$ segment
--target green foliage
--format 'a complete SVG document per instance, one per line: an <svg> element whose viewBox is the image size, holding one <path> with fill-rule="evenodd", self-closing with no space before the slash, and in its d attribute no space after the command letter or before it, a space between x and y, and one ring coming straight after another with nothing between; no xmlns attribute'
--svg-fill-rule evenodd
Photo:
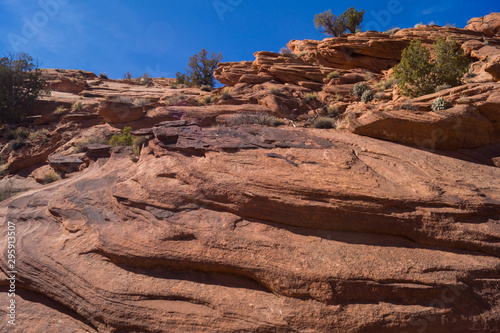
<svg viewBox="0 0 500 333"><path fill-rule="evenodd" d="M274 95L279 96L279 95L283 95L282 90L278 87L274 86L270 88L269 92Z"/></svg>
<svg viewBox="0 0 500 333"><path fill-rule="evenodd" d="M335 127L335 120L329 117L317 117L313 123L313 127L315 128L322 129L330 129Z"/></svg>
<svg viewBox="0 0 500 333"><path fill-rule="evenodd" d="M83 109L83 106L81 102L75 102L72 106L72 111L79 111Z"/></svg>
<svg viewBox="0 0 500 333"><path fill-rule="evenodd" d="M223 60L222 54L213 53L209 56L207 49L202 49L199 53L189 58L188 66L187 71L187 75L190 79L191 83L197 86L205 85L209 85L211 87L215 87L215 79L213 73L217 66L219 62Z"/></svg>
<svg viewBox="0 0 500 333"><path fill-rule="evenodd" d="M328 72L327 79L329 79L338 78L340 76L340 72L338 71L333 71L329 73Z"/></svg>
<svg viewBox="0 0 500 333"><path fill-rule="evenodd" d="M49 95L50 93L45 87L45 81L42 76L37 64L35 64L33 58L27 54L21 54L18 56L8 55L0 59L0 120L7 123L14 122L18 122L24 119L33 112L34 101L41 95Z"/></svg>
<svg viewBox="0 0 500 333"><path fill-rule="evenodd" d="M433 111L444 110L448 108L449 106L447 102L443 97L440 97L431 102L431 106Z"/></svg>
<svg viewBox="0 0 500 333"><path fill-rule="evenodd" d="M180 72L177 72L176 75L176 79L175 84L178 85L188 85L190 84L190 80L188 76L188 75L185 74Z"/></svg>
<svg viewBox="0 0 500 333"><path fill-rule="evenodd" d="M400 64L394 67L394 77L400 80L398 86L403 94L412 97L433 93L437 86L446 84L453 87L461 84L462 78L467 71L469 63L462 49L457 47L455 41L442 38L437 38L434 44L435 55L435 59L431 61L430 51L422 46L420 40L413 39L410 46L403 51Z"/></svg>
<svg viewBox="0 0 500 333"><path fill-rule="evenodd" d="M364 91L361 97L361 101L366 104L373 100L373 99L375 95L374 91L370 89Z"/></svg>
<svg viewBox="0 0 500 333"><path fill-rule="evenodd" d="M147 141L148 141L148 137L142 136L138 136L140 137L133 137L132 143L134 155L139 156L141 152L143 144Z"/></svg>
<svg viewBox="0 0 500 333"><path fill-rule="evenodd" d="M345 11L342 15L337 16L332 14L331 10L328 10L322 13L316 15L314 20L315 26L321 32L332 36L339 37L348 29L352 34L358 31L362 22L365 10L357 11L353 6Z"/></svg>
<svg viewBox="0 0 500 333"><path fill-rule="evenodd" d="M434 71L437 78L436 86L442 84L447 84L453 87L461 84L462 78L468 70L469 66L469 61L465 55L463 49L457 45L455 41L452 39L447 40L443 38L437 38L435 44L436 57L434 65Z"/></svg>
<svg viewBox="0 0 500 333"><path fill-rule="evenodd" d="M353 88L353 95L355 95L359 100L362 97L365 91L371 90L368 84L364 82L356 84L355 84Z"/></svg>
<svg viewBox="0 0 500 333"><path fill-rule="evenodd" d="M61 179L61 176L53 170L51 170L44 174L44 184L48 184L59 180Z"/></svg>
<svg viewBox="0 0 500 333"><path fill-rule="evenodd" d="M7 129L4 135L6 135L5 136L7 140L20 139L26 139L28 138L30 134L28 130L26 128L22 127L18 127L15 129Z"/></svg>
<svg viewBox="0 0 500 333"><path fill-rule="evenodd" d="M338 37L344 33L346 29L346 24L342 15L338 16L332 14L331 9L324 12L316 15L314 20L315 28L321 32L331 36Z"/></svg>
<svg viewBox="0 0 500 333"><path fill-rule="evenodd" d="M130 127L125 127L122 131L122 135L113 135L113 136L110 141L110 145L115 146L131 146L133 145L133 141L135 138L135 136L131 135L132 128Z"/></svg>
<svg viewBox="0 0 500 333"><path fill-rule="evenodd" d="M284 121L278 118L265 113L257 113L253 114L249 113L243 113L245 114L240 114L228 120L228 125L231 126L247 125L252 124L257 124L267 126L276 126L274 127L285 125Z"/></svg>
<svg viewBox="0 0 500 333"><path fill-rule="evenodd" d="M305 97L303 99L304 102L309 102L318 100L318 98L319 98L317 93L315 92L311 93L307 93Z"/></svg>
<svg viewBox="0 0 500 333"><path fill-rule="evenodd" d="M348 9L342 14L346 28L352 33L355 33L358 28L360 28L363 18L365 12L364 10L358 11L353 7L352 7Z"/></svg>
<svg viewBox="0 0 500 333"><path fill-rule="evenodd" d="M328 106L326 110L327 112L327 116L330 118L334 118L338 116L339 114L339 107L336 105L330 105L332 106Z"/></svg>

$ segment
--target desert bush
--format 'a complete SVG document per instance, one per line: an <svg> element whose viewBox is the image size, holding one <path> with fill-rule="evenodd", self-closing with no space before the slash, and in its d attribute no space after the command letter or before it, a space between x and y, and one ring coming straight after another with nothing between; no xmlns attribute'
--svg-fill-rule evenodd
<svg viewBox="0 0 500 333"><path fill-rule="evenodd" d="M51 170L44 174L44 184L48 184L56 181L61 180L61 176L53 170Z"/></svg>
<svg viewBox="0 0 500 333"><path fill-rule="evenodd" d="M396 78L392 77L387 80L383 80L379 82L376 86L378 91L383 91L387 89L392 88L396 83L397 85L398 81Z"/></svg>
<svg viewBox="0 0 500 333"><path fill-rule="evenodd" d="M72 111L81 111L83 108L83 106L81 102L75 102L72 106Z"/></svg>
<svg viewBox="0 0 500 333"><path fill-rule="evenodd" d="M220 98L222 100L228 100L233 98L231 94L231 89L228 87L227 87L223 89Z"/></svg>
<svg viewBox="0 0 500 333"><path fill-rule="evenodd" d="M76 153L84 152L83 151L85 146L92 144L108 144L108 143L105 139L100 137L93 136L91 137L83 137L77 140L74 144L75 149Z"/></svg>
<svg viewBox="0 0 500 333"><path fill-rule="evenodd" d="M132 128L130 127L125 127L122 131L122 135L114 135L111 139L109 144L113 146L131 146L133 145L133 141L136 137L131 134Z"/></svg>
<svg viewBox="0 0 500 333"><path fill-rule="evenodd" d="M331 9L324 12L316 15L314 21L316 29L325 34L330 36L339 37L345 32L346 28L346 24L342 15L338 16L332 14Z"/></svg>
<svg viewBox="0 0 500 333"><path fill-rule="evenodd" d="M212 87L208 85L204 85L200 87L201 90L206 92L210 92L212 91Z"/></svg>
<svg viewBox="0 0 500 333"><path fill-rule="evenodd" d="M339 109L337 105L330 105L332 106L328 106L326 110L327 112L327 116L331 118L333 118L339 115Z"/></svg>
<svg viewBox="0 0 500 333"><path fill-rule="evenodd" d="M345 97L343 96L345 95L337 94L335 98L336 98L337 101L344 101Z"/></svg>
<svg viewBox="0 0 500 333"><path fill-rule="evenodd" d="M108 77L106 73L100 73L99 76L101 79L108 79Z"/></svg>
<svg viewBox="0 0 500 333"><path fill-rule="evenodd" d="M448 108L449 106L447 102L443 97L439 97L431 102L431 107L433 111L444 110Z"/></svg>
<svg viewBox="0 0 500 333"><path fill-rule="evenodd" d="M166 101L168 105L174 105L178 103L180 101L185 100L189 97L183 94L178 94L180 95L175 95L168 98Z"/></svg>
<svg viewBox="0 0 500 333"><path fill-rule="evenodd" d="M296 56L286 47L284 47L280 49L279 54L285 57L287 57L292 58Z"/></svg>
<svg viewBox="0 0 500 333"><path fill-rule="evenodd" d="M375 94L373 90L369 89L369 90L364 91L363 95L361 97L361 101L366 104L373 100Z"/></svg>
<svg viewBox="0 0 500 333"><path fill-rule="evenodd" d="M435 92L437 92L451 88L452 87L448 84L441 84L443 85L439 85L435 88Z"/></svg>
<svg viewBox="0 0 500 333"><path fill-rule="evenodd" d="M243 113L245 114L240 114L232 118L228 122L228 126L233 126L246 125L255 124L267 126L280 126L285 124L283 120L265 113Z"/></svg>
<svg viewBox="0 0 500 333"><path fill-rule="evenodd" d="M45 140L47 139L47 134L49 133L48 129L44 129L46 128L31 132L30 131L28 138L30 140L34 140L39 138Z"/></svg>
<svg viewBox="0 0 500 333"><path fill-rule="evenodd" d="M128 72L124 74L123 75L124 80L126 80L130 81L132 78L132 74L129 72Z"/></svg>
<svg viewBox="0 0 500 333"><path fill-rule="evenodd" d="M313 125L314 128L323 129L330 129L335 127L335 120L329 117L319 117L314 120Z"/></svg>
<svg viewBox="0 0 500 333"><path fill-rule="evenodd" d="M189 58L187 73L191 83L197 86L206 85L213 87L215 86L215 79L213 73L217 66L219 62L223 60L222 54L213 53L209 56L207 49L203 49L198 53Z"/></svg>
<svg viewBox="0 0 500 333"><path fill-rule="evenodd" d="M137 136L139 137L134 137L132 141L133 151L134 155L136 156L140 156L143 144L147 141L148 141L148 137L142 136Z"/></svg>
<svg viewBox="0 0 500 333"><path fill-rule="evenodd" d="M298 56L300 58L305 56L309 53L306 51L301 52Z"/></svg>
<svg viewBox="0 0 500 333"><path fill-rule="evenodd" d="M189 76L183 73L179 72L177 72L176 75L176 79L175 84L178 85L189 85L190 83L190 81Z"/></svg>
<svg viewBox="0 0 500 333"><path fill-rule="evenodd" d="M55 115L63 114L68 112L69 111L66 107L62 106L58 106L54 112Z"/></svg>
<svg viewBox="0 0 500 333"><path fill-rule="evenodd" d="M354 85L353 90L353 95L355 95L359 100L363 96L364 92L368 90L371 90L368 84L364 82L360 83L358 83Z"/></svg>
<svg viewBox="0 0 500 333"><path fill-rule="evenodd" d="M338 71L333 71L329 73L328 72L327 79L330 79L331 81L331 79L340 77L340 72Z"/></svg>
<svg viewBox="0 0 500 333"><path fill-rule="evenodd" d="M150 77L148 73L144 73L142 76L137 78L138 82L142 85L148 85L151 81L152 83L152 78Z"/></svg>
<svg viewBox="0 0 500 333"><path fill-rule="evenodd" d="M18 122L24 119L33 112L34 101L40 96L49 95L50 91L46 89L46 83L37 64L35 64L33 58L27 54L21 54L18 56L8 55L0 59L0 120L6 123Z"/></svg>
<svg viewBox="0 0 500 333"><path fill-rule="evenodd" d="M274 95L278 96L283 95L283 93L281 89L281 88L274 86L270 88L269 92Z"/></svg>
<svg viewBox="0 0 500 333"><path fill-rule="evenodd" d="M372 77L373 79L374 74L371 72L369 72L365 74L364 79L365 81L369 81Z"/></svg>
<svg viewBox="0 0 500 333"><path fill-rule="evenodd" d="M202 97L198 99L198 102L201 104L208 104L215 103L218 99L218 97L214 95L210 94Z"/></svg>
<svg viewBox="0 0 500 333"><path fill-rule="evenodd" d="M394 27L396 28L392 28L384 32L384 34L391 35L393 35L401 29L398 27Z"/></svg>
<svg viewBox="0 0 500 333"><path fill-rule="evenodd" d="M425 26L422 22L416 24L415 23L414 28L417 28Z"/></svg>
<svg viewBox="0 0 500 333"><path fill-rule="evenodd" d="M398 86L403 94L412 97L433 93L436 87L440 85L446 84L452 87L461 84L462 78L467 71L469 63L462 49L457 47L455 41L438 38L434 44L435 58L432 62L430 52L421 45L421 41L413 39L409 47L403 50L401 62L394 67L394 77L400 80Z"/></svg>
<svg viewBox="0 0 500 333"><path fill-rule="evenodd" d="M302 100L307 103L309 102L318 100L318 94L315 92L311 92L313 93L307 93L303 99Z"/></svg>
<svg viewBox="0 0 500 333"><path fill-rule="evenodd" d="M358 11L353 7L351 7L342 14L338 16L332 14L331 10L328 10L315 16L314 22L316 28L320 30L320 32L333 36L338 37L342 35L348 29L351 33L355 33L359 29L362 22L365 11L364 10Z"/></svg>
<svg viewBox="0 0 500 333"><path fill-rule="evenodd" d="M10 129L10 128L6 130L4 136L5 136L7 140L20 139L26 139L29 137L30 133L26 128L22 127L19 127L15 129Z"/></svg>
<svg viewBox="0 0 500 333"><path fill-rule="evenodd" d="M133 100L132 104L137 107L143 107L150 103L150 100L146 98L137 98Z"/></svg>

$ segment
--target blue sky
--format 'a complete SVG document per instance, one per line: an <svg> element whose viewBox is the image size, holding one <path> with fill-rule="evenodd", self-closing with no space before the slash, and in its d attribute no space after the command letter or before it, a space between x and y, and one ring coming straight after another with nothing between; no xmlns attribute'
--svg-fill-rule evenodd
<svg viewBox="0 0 500 333"><path fill-rule="evenodd" d="M224 61L254 60L253 53L257 51L277 51L292 39L323 39L325 36L316 31L313 23L314 15L329 9L335 14L340 14L350 6L365 10L364 29L384 31L393 27L411 27L420 22L427 23L431 21L441 25L448 23L463 28L470 18L500 11L498 0L492 1L387 0L381 1L306 1L284 0L176 0L138 0L0 0L0 55L9 52L26 52L37 58L45 68L82 69L98 73L106 72L110 78L120 78L129 70L135 78L147 72L152 76L175 77L176 71L184 71L189 57L205 48L211 51L223 53Z"/></svg>

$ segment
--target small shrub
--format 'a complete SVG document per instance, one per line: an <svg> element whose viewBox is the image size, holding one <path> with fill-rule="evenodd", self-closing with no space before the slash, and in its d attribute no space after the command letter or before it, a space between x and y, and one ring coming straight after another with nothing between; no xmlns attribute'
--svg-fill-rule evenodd
<svg viewBox="0 0 500 333"><path fill-rule="evenodd" d="M330 79L331 81L331 79L340 77L340 72L338 71L333 71L329 73L328 72L327 79Z"/></svg>
<svg viewBox="0 0 500 333"><path fill-rule="evenodd" d="M443 97L440 97L431 102L431 106L433 111L444 110L448 108L449 106L447 102Z"/></svg>
<svg viewBox="0 0 500 333"><path fill-rule="evenodd" d="M359 100L363 96L364 92L368 90L371 90L368 84L363 82L361 83L355 84L353 88L353 95L355 95Z"/></svg>
<svg viewBox="0 0 500 333"><path fill-rule="evenodd" d="M198 101L201 104L209 104L214 103L218 100L217 96L211 94L200 98Z"/></svg>
<svg viewBox="0 0 500 333"><path fill-rule="evenodd" d="M394 27L396 28L392 28L384 32L384 34L391 35L393 35L401 29L398 27Z"/></svg>
<svg viewBox="0 0 500 333"><path fill-rule="evenodd" d="M364 92L361 98L361 101L366 104L373 100L375 94L372 89L364 91Z"/></svg>
<svg viewBox="0 0 500 333"><path fill-rule="evenodd" d="M5 136L7 140L20 139L24 139L24 140L28 138L30 133L29 132L26 128L22 127L19 127L15 129L7 129L5 133Z"/></svg>
<svg viewBox="0 0 500 333"><path fill-rule="evenodd" d="M369 81L374 75L373 73L369 72L367 74L366 72L364 79L365 81Z"/></svg>
<svg viewBox="0 0 500 333"><path fill-rule="evenodd" d="M150 103L150 100L146 98L138 98L133 100L132 104L137 107L143 107Z"/></svg>
<svg viewBox="0 0 500 333"><path fill-rule="evenodd" d="M167 100L167 104L170 105L174 105L183 100L185 100L189 97L183 94L178 94L180 95L175 95L168 98Z"/></svg>
<svg viewBox="0 0 500 333"><path fill-rule="evenodd" d="M81 111L83 108L83 106L81 102L75 102L72 106L72 111Z"/></svg>
<svg viewBox="0 0 500 333"><path fill-rule="evenodd" d="M108 75L107 77L106 73L100 73L99 76L101 79L108 79Z"/></svg>
<svg viewBox="0 0 500 333"><path fill-rule="evenodd" d="M143 144L147 141L148 141L148 137L142 136L137 136L139 137L134 137L134 139L132 141L133 151L135 156L140 156Z"/></svg>
<svg viewBox="0 0 500 333"><path fill-rule="evenodd" d="M26 141L26 139L18 138L9 143L9 150L11 151L15 151L23 147L27 144Z"/></svg>
<svg viewBox="0 0 500 333"><path fill-rule="evenodd" d="M56 181L61 180L61 176L59 174L52 170L51 170L44 174L44 184L47 184L52 183Z"/></svg>
<svg viewBox="0 0 500 333"><path fill-rule="evenodd" d="M279 54L285 57L293 58L295 55L286 47L284 47L280 49Z"/></svg>
<svg viewBox="0 0 500 333"><path fill-rule="evenodd" d="M451 88L451 86L447 84L441 84L443 85L439 85L435 88L435 92L437 92Z"/></svg>
<svg viewBox="0 0 500 333"><path fill-rule="evenodd" d="M152 78L150 77L148 73L144 73L141 77L137 78L140 84L143 85L147 85L152 82Z"/></svg>
<svg viewBox="0 0 500 333"><path fill-rule="evenodd" d="M317 93L315 92L311 93L307 93L305 97L304 96L303 101L307 103L309 102L318 100L318 98L319 98Z"/></svg>
<svg viewBox="0 0 500 333"><path fill-rule="evenodd" d="M177 72L176 75L176 79L175 83L177 86L182 85L188 85L190 84L190 80L189 76L183 73L179 72Z"/></svg>
<svg viewBox="0 0 500 333"><path fill-rule="evenodd" d="M55 115L63 114L68 112L69 111L66 107L62 106L58 106L54 112Z"/></svg>
<svg viewBox="0 0 500 333"><path fill-rule="evenodd" d="M274 86L270 88L269 92L274 95L278 96L283 95L281 88Z"/></svg>
<svg viewBox="0 0 500 333"><path fill-rule="evenodd" d="M212 91L212 87L208 85L204 85L199 88L203 91L207 92L211 92Z"/></svg>
<svg viewBox="0 0 500 333"><path fill-rule="evenodd" d="M102 138L93 136L91 137L83 137L76 141L74 144L75 149L76 153L84 152L83 151L84 147L91 144L108 144L104 138Z"/></svg>
<svg viewBox="0 0 500 333"><path fill-rule="evenodd" d="M220 97L221 100L228 100L233 98L230 91L230 88L226 87L227 88L224 88Z"/></svg>
<svg viewBox="0 0 500 333"><path fill-rule="evenodd" d="M123 75L124 80L130 81L132 78L132 74L129 72L128 72L124 74Z"/></svg>
<svg viewBox="0 0 500 333"><path fill-rule="evenodd" d="M122 135L114 135L111 139L109 144L113 146L132 146L133 144L133 140L136 138L131 134L132 128L130 127L125 127L122 131Z"/></svg>
<svg viewBox="0 0 500 333"><path fill-rule="evenodd" d="M308 55L308 52L306 51L301 52L298 56L300 58L304 57L304 56Z"/></svg>
<svg viewBox="0 0 500 333"><path fill-rule="evenodd" d="M398 83L398 80L392 77L387 80L383 80L378 83L377 86L376 85L378 91L383 91L393 87L394 85Z"/></svg>
<svg viewBox="0 0 500 333"><path fill-rule="evenodd" d="M187 75L190 80L190 82L196 86L207 85L214 87L215 85L215 79L213 73L217 66L219 62L221 62L223 58L222 54L213 53L209 56L207 49L202 49L199 53L189 58L188 66L187 71Z"/></svg>
<svg viewBox="0 0 500 333"><path fill-rule="evenodd" d="M336 100L339 101L344 101L345 97L344 95L338 94L336 96Z"/></svg>
<svg viewBox="0 0 500 333"><path fill-rule="evenodd" d="M276 117L269 115L265 113L260 113L252 114L249 113L245 114L240 114L233 118L228 121L228 125L233 126L246 125L255 124L267 126L276 126L274 127L285 125L284 121Z"/></svg>
<svg viewBox="0 0 500 333"><path fill-rule="evenodd" d="M30 140L34 140L38 138L40 138L44 140L47 138L47 135L49 131L46 129L40 129L40 130L33 132L30 133L28 139Z"/></svg>
<svg viewBox="0 0 500 333"><path fill-rule="evenodd" d="M402 109L412 111L417 111L419 110L418 105L414 104L411 102L405 102L401 107Z"/></svg>
<svg viewBox="0 0 500 333"><path fill-rule="evenodd" d="M330 129L335 127L335 120L329 117L319 117L314 120L313 125L314 128L323 129Z"/></svg>
<svg viewBox="0 0 500 333"><path fill-rule="evenodd" d="M337 105L330 105L332 106L328 106L326 110L327 112L327 116L331 118L333 118L339 115L339 109Z"/></svg>
<svg viewBox="0 0 500 333"><path fill-rule="evenodd" d="M424 27L423 26L425 25L421 22L416 24L415 23L414 28Z"/></svg>

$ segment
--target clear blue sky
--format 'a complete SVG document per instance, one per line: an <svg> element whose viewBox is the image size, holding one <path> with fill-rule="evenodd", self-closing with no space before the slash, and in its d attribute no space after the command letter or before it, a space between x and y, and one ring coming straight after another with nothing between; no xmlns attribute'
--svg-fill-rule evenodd
<svg viewBox="0 0 500 333"><path fill-rule="evenodd" d="M322 39L326 37L315 30L313 22L314 15L330 8L334 14L340 14L351 6L365 10L364 29L384 31L393 27L411 27L420 22L427 23L431 21L441 25L448 23L464 28L469 18L500 11L499 0L488 1L385 0L381 1L322 1L270 0L141 0L0 0L0 53L24 51L37 58L45 68L83 69L97 73L106 72L110 78L120 78L129 70L135 77L147 72L152 76L174 77L177 71L184 71L189 57L205 48L211 51L223 53L224 61L254 60L253 53L262 50L278 52L290 39Z"/></svg>

